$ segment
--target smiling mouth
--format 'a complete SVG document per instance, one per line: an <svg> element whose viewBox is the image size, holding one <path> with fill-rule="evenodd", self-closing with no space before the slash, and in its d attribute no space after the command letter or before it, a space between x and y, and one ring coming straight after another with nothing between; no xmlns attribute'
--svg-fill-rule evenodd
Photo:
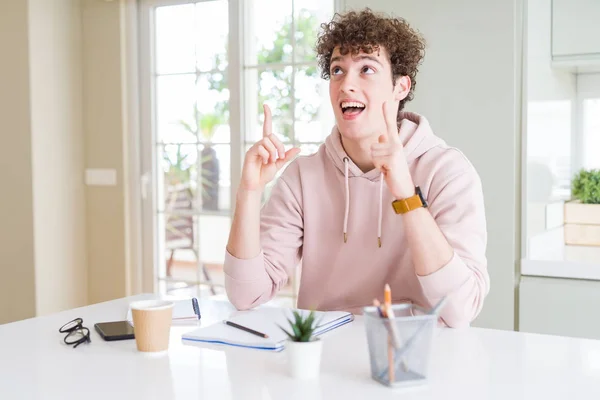
<svg viewBox="0 0 600 400"><path fill-rule="evenodd" d="M359 102L342 102L340 106L343 114L348 116L361 114L360 113L367 107L363 104Z"/></svg>

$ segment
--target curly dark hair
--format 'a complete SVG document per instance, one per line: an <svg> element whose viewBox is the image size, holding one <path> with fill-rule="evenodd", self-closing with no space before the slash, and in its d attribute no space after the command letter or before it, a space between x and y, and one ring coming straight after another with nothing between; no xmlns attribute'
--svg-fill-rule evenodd
<svg viewBox="0 0 600 400"><path fill-rule="evenodd" d="M336 13L330 22L321 24L321 31L317 40L316 50L318 63L321 70L322 79L330 79L330 67L331 59L334 49L339 46L341 55L351 54L355 55L362 51L368 54L378 51L380 46L386 49L388 54L392 72L391 80L394 85L398 76L408 76L411 81L411 89L407 97L400 102L398 113L402 110L406 102L412 100L419 66L424 56L425 44L423 37L402 18L394 18L373 12L370 8L359 11L350 11L344 14Z"/></svg>

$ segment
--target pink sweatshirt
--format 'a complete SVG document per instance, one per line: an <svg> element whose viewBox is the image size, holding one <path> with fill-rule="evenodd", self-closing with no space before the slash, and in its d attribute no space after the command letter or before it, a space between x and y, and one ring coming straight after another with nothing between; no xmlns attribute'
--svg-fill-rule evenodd
<svg viewBox="0 0 600 400"><path fill-rule="evenodd" d="M489 289L486 254L486 223L481 182L473 166L462 153L434 135L426 119L416 114L404 112L399 132L413 180L421 189L429 205L429 210L454 251L452 259L438 271L426 276L416 276L406 237L401 215L396 215L391 205L393 199L377 169L364 173L348 158L342 146L339 132L335 128L315 154L299 157L290 163L273 187L270 198L261 211L261 253L252 259L239 259L226 252L224 269L226 291L229 299L237 309L249 309L270 300L287 282L296 267L301 267L301 281L298 297L298 308L325 310L345 310L359 314L362 307L371 305L374 298L382 300L384 284L390 283L394 303L411 302L427 308L433 306L444 296L448 296L440 317L449 327L467 326L479 313ZM381 236L381 248L377 244Z"/></svg>

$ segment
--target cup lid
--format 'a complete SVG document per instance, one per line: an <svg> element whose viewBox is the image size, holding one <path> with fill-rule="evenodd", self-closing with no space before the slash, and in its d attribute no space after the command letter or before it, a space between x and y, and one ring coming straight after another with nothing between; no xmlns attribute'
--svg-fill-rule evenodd
<svg viewBox="0 0 600 400"><path fill-rule="evenodd" d="M133 310L155 310L157 311L173 307L173 302L164 300L145 300L141 301L135 301L130 304L130 308Z"/></svg>

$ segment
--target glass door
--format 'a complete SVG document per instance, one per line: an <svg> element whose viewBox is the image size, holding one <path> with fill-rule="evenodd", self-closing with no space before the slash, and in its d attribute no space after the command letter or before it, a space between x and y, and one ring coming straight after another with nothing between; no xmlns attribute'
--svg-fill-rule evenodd
<svg viewBox="0 0 600 400"><path fill-rule="evenodd" d="M144 203L145 262L153 264L155 291L163 294L200 296L224 293L222 269L224 251L229 230L231 209L231 138L229 125L228 49L229 1L214 0L179 4L173 1L147 2L142 7L142 30L147 36L142 35L142 46L148 53L141 57L149 91L144 95L148 112L143 113L143 170L152 172L144 176L147 188Z"/></svg>
<svg viewBox="0 0 600 400"><path fill-rule="evenodd" d="M314 49L319 24L329 20L333 14L334 1L300 0L216 0L194 1L172 0L141 0L140 44L141 103L143 194L144 272L152 276L152 285L156 293L188 296L223 295L224 291L223 263L237 187L245 152L260 136L262 129L262 103L268 103L274 112L274 125L282 142L301 147L303 155L314 152L330 131L333 123L333 113L329 104L327 82L320 79ZM295 303L297 281L294 275L278 297ZM272 185L266 189L265 200Z"/></svg>

